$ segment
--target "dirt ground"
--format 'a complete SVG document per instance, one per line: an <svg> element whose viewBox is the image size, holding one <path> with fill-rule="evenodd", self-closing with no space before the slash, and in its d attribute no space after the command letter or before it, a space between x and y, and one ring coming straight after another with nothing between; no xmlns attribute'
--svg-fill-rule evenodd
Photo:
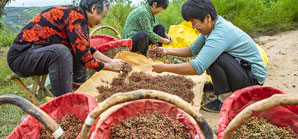
<svg viewBox="0 0 298 139"><path fill-rule="evenodd" d="M264 86L268 86L276 88L284 92L289 93L298 93L298 30L290 31L271 36L262 36L254 39L265 51L268 57L268 64L267 66L268 76L266 79ZM213 130L216 131L219 115L219 113L210 113L202 110L200 111L207 121Z"/></svg>

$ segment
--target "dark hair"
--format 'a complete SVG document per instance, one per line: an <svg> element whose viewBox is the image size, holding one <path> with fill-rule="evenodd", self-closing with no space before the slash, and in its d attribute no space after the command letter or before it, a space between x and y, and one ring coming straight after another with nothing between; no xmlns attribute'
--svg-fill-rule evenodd
<svg viewBox="0 0 298 139"><path fill-rule="evenodd" d="M105 9L105 8L109 9L110 4L109 0L81 0L79 6L84 10L88 10L86 11L93 12L91 11L93 6L95 5L97 7L97 11L99 14L103 12Z"/></svg>
<svg viewBox="0 0 298 139"><path fill-rule="evenodd" d="M147 0L149 5L149 6L153 6L152 5L155 1L157 4L156 8L161 7L164 9L166 9L167 8L169 4L169 0Z"/></svg>
<svg viewBox="0 0 298 139"><path fill-rule="evenodd" d="M192 19L197 19L203 22L205 18L209 13L213 21L214 20L217 18L217 11L213 4L210 0L189 0L183 4L181 12L182 16L185 19L183 20L189 21Z"/></svg>

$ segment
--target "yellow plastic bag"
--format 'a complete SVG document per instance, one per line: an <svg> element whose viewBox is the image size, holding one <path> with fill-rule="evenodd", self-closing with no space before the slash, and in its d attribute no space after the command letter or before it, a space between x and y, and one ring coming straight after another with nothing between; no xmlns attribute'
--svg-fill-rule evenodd
<svg viewBox="0 0 298 139"><path fill-rule="evenodd" d="M163 47L168 48L183 48L188 46L192 44L196 39L199 35L200 34L199 32L192 28L192 23L190 22L184 21L178 25L171 25L168 33L172 38L173 40L171 44L169 45L163 45Z"/></svg>
<svg viewBox="0 0 298 139"><path fill-rule="evenodd" d="M259 51L263 59L265 66L266 67L268 63L268 58L264 50L263 49L263 48L258 45L257 46Z"/></svg>

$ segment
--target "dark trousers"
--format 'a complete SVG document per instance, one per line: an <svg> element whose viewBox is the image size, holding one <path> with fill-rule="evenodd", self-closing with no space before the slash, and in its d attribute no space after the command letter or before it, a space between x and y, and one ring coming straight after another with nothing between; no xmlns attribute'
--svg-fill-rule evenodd
<svg viewBox="0 0 298 139"><path fill-rule="evenodd" d="M132 50L132 52L138 52L138 51L142 53L144 55L146 55L149 45L151 45L153 42L150 41L147 33L143 31L141 31L137 33L131 38L132 40L133 45ZM153 33L154 32L160 36L164 38L165 36L165 27L163 25L159 24L160 25L156 25L153 29ZM163 46L161 45L163 44L159 43L158 42L159 46Z"/></svg>
<svg viewBox="0 0 298 139"><path fill-rule="evenodd" d="M247 86L260 85L257 80L258 79L255 79L251 71L251 70L245 68L241 66L239 62L233 57L230 55L226 53L222 53L211 66L207 69L207 73L211 76L215 94L218 95L230 92L233 92L239 89L247 87Z"/></svg>
<svg viewBox="0 0 298 139"><path fill-rule="evenodd" d="M26 49L22 51L18 51L12 44L8 52L7 59L8 64L12 71L20 75L25 77L49 74L51 84L52 88L52 92L54 96L59 96L72 91L72 81L79 83L82 83L86 81L86 68L79 63L73 56L70 51L67 47L61 44L57 44L49 46L36 46L32 48Z"/></svg>

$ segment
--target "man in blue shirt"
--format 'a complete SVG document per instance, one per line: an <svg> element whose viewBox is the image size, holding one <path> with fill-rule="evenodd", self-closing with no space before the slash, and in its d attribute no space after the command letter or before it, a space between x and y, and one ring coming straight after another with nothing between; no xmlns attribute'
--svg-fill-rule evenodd
<svg viewBox="0 0 298 139"><path fill-rule="evenodd" d="M185 21L192 21L192 26L198 30L201 33L194 43L188 47L182 48L158 48L163 50L163 55L173 55L183 57L197 56L194 60L189 63L175 64L167 64L159 63L152 66L154 71L159 73L164 72L169 72L186 75L204 74L205 69L211 75L214 91L219 98L202 106L204 110L212 112L219 112L225 98L233 92L244 87L255 85L263 85L267 74L266 68L256 44L249 35L248 35L240 29L224 19L220 16L217 15L217 12L213 4L210 0L189 0L183 4L181 13Z"/></svg>

